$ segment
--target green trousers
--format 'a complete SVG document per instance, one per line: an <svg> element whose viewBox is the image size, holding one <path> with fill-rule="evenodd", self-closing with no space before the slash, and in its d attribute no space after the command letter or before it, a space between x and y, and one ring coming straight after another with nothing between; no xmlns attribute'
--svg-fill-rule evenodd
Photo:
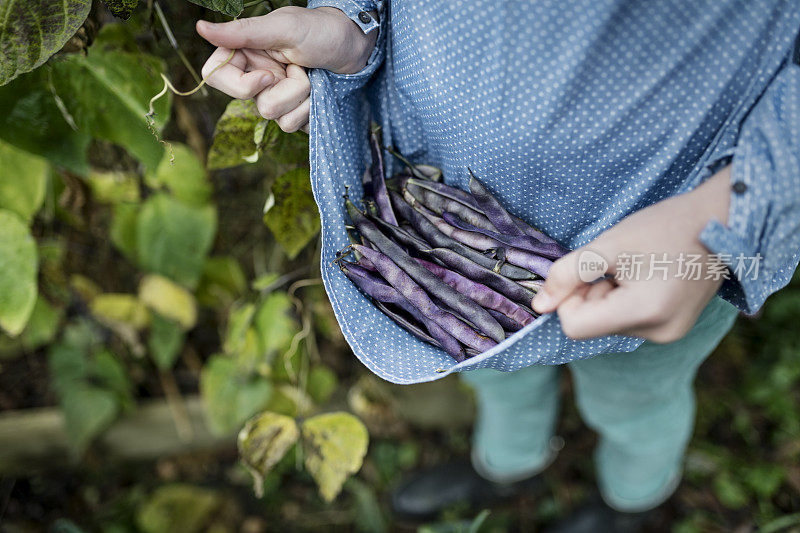
<svg viewBox="0 0 800 533"><path fill-rule="evenodd" d="M570 364L578 408L585 423L599 434L599 445L594 455L600 492L609 505L621 511L643 511L657 506L670 496L680 482L684 454L693 430L695 409L693 382L698 368L730 329L737 315L736 308L716 296L703 312L694 328L681 340L667 344L645 343L634 352L602 355ZM559 405L559 366L532 366L513 373L505 373L486 369L463 373L462 378L475 388L478 406L478 414L473 443L473 464L482 475L497 481L511 481L529 476L545 468L554 457L549 444L555 428Z"/></svg>

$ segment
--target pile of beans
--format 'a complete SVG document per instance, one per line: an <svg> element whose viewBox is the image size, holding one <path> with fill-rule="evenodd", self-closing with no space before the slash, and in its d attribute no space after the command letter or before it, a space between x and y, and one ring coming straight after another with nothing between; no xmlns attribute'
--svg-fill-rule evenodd
<svg viewBox="0 0 800 533"><path fill-rule="evenodd" d="M372 164L363 177L364 198L362 211L345 195L346 210L353 225L347 227L351 244L339 253L335 262L352 282L370 297L378 308L415 336L444 350L459 362L489 349L534 320L538 315L529 308L553 261L568 252L555 241L508 212L470 170L469 192L446 185L439 170L425 165L413 165L394 152L406 165L405 172L384 180L383 152L377 131L370 134Z"/></svg>

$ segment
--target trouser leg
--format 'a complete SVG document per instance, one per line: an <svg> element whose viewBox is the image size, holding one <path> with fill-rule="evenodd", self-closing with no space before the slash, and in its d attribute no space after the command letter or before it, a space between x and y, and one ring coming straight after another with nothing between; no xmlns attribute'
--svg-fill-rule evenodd
<svg viewBox="0 0 800 533"><path fill-rule="evenodd" d="M548 465L551 457L549 442L552 437L558 411L559 375L557 366L531 366L512 373L483 369L464 373L461 378L474 387L477 401L477 418L473 438L473 463L477 471L487 478L501 482L510 482L533 475Z"/></svg>
<svg viewBox="0 0 800 533"><path fill-rule="evenodd" d="M699 366L718 344L731 327L737 314L735 308L716 297L703 312L696 325L684 339L663 345L646 342L634 352L604 355L570 364L574 381L578 407L585 422L599 433L600 441L595 455L599 486L606 502L621 511L643 511L659 505L674 491L681 477L683 457L693 429L695 409L693 381Z"/></svg>

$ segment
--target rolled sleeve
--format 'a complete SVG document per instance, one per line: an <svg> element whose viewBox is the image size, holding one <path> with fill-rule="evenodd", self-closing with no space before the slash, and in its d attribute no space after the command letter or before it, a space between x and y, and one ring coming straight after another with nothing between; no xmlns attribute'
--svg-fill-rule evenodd
<svg viewBox="0 0 800 533"><path fill-rule="evenodd" d="M328 71L325 72L331 80L336 82L333 87L334 93L340 98L362 88L378 69L384 60L386 45L386 19L384 11L385 4L384 0L309 0L307 8L333 7L342 11L362 29L365 34L374 31L379 31L376 44L365 66L360 71L350 74L339 74ZM377 21L371 12L378 13Z"/></svg>
<svg viewBox="0 0 800 533"><path fill-rule="evenodd" d="M761 307L768 296L788 284L800 260L800 66L788 62L778 73L741 125L739 136L732 154L731 199L727 226L712 220L699 236L705 246L727 263L734 277L723 284L720 295L745 312L752 315Z"/></svg>

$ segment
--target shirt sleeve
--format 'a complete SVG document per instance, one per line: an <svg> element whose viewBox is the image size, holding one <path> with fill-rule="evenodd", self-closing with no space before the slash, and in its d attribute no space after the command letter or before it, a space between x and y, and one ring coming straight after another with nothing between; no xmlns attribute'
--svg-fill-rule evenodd
<svg viewBox="0 0 800 533"><path fill-rule="evenodd" d="M740 126L738 139L732 153L731 199L727 226L713 219L702 231L700 238L706 247L728 266L733 276L723 284L720 295L746 313L755 314L769 296L789 283L800 258L800 65L788 60L785 66L779 71Z"/></svg>
<svg viewBox="0 0 800 533"><path fill-rule="evenodd" d="M375 47L372 52L365 67L358 72L351 74L343 74L329 73L330 77L345 82L339 84L338 93L348 93L364 86L381 64L385 55L386 27L387 23L385 19L385 4L389 0L308 0L307 8L330 7L337 8L347 15L354 23L358 25L365 34L375 31L379 32ZM373 16L372 11L378 14L377 19Z"/></svg>

